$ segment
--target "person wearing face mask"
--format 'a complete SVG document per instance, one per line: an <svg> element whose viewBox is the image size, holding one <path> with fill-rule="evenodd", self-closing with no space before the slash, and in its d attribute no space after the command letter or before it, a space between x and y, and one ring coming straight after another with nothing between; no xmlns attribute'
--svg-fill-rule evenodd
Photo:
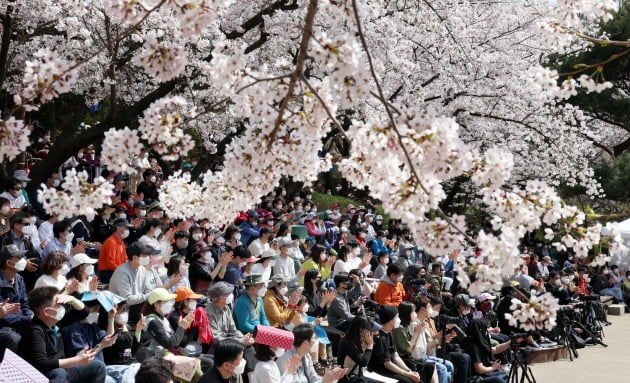
<svg viewBox="0 0 630 383"><path fill-rule="evenodd" d="M392 334L397 352L406 365L412 370L418 372L422 382L427 382L438 383L437 371L433 362L425 362L420 359L413 356L412 354L419 342L423 341L425 338L424 330L427 323L419 321L417 316L415 304L411 302L402 302L398 307L398 312L401 324L393 329Z"/></svg>
<svg viewBox="0 0 630 383"><path fill-rule="evenodd" d="M302 324L297 326L292 330L294 338L293 343L293 348L285 353L276 360L280 373L287 378L282 380L283 383L299 383L303 382L318 383L332 383L338 381L347 373L347 369L339 367L334 368L328 371L321 377L317 375L313 362L309 353L310 349L317 343L317 338L314 327L310 324Z"/></svg>
<svg viewBox="0 0 630 383"><path fill-rule="evenodd" d="M137 240L147 246L160 250L163 248L162 244L158 239L162 231L162 227L163 225L161 221L157 219L150 219L145 222L144 228L143 226L144 234Z"/></svg>
<svg viewBox="0 0 630 383"><path fill-rule="evenodd" d="M10 203L10 207L13 209L20 209L27 205L26 201L22 193L23 185L22 181L12 178L6 183L5 188L6 191L0 194L0 197L6 198Z"/></svg>
<svg viewBox="0 0 630 383"><path fill-rule="evenodd" d="M9 218L12 213L9 200L3 197L0 197L0 235L4 235L6 233L10 230Z"/></svg>
<svg viewBox="0 0 630 383"><path fill-rule="evenodd" d="M288 287L287 285L290 280L283 275L277 274L272 277L265 294L263 298L265 313L271 326L276 327L283 326L293 319L296 313L295 308L301 294L301 289L293 291L291 295L288 295Z"/></svg>
<svg viewBox="0 0 630 383"><path fill-rule="evenodd" d="M29 215L21 211L13 214L10 219L10 226L11 230L0 237L0 245L5 246L13 244L20 250L25 250L26 264L20 273L24 280L25 285L28 290L31 290L40 274L38 269L43 259L35 249L29 237L23 232L23 228L30 225Z"/></svg>
<svg viewBox="0 0 630 383"><path fill-rule="evenodd" d="M591 279L588 269L585 267L580 267L578 270L579 277L578 278L578 287L577 285L578 291L577 289L578 294L588 295L592 294L589 292L591 291L590 287Z"/></svg>
<svg viewBox="0 0 630 383"><path fill-rule="evenodd" d="M251 256L248 249L244 246L238 246L233 249L226 246L226 252L231 253L233 256L229 263L221 271L217 276L217 280L222 280L234 286L239 286L241 282L244 278L241 270L247 263L247 261Z"/></svg>
<svg viewBox="0 0 630 383"><path fill-rule="evenodd" d="M264 251L271 249L269 241L272 235L272 231L269 227L265 227L260 229L260 237L252 241L248 248L251 254L256 257L260 257Z"/></svg>
<svg viewBox="0 0 630 383"><path fill-rule="evenodd" d="M117 312L115 306L108 312L105 311L97 299L84 301L85 310L81 311L78 320L62 329L62 335L66 352L66 356L72 356L77 355L80 351L86 347L90 350L98 348L98 352L94 354L94 359L104 362L102 349L109 347L116 341L114 322L114 318ZM99 322L104 323L107 316L107 320L106 331L99 326ZM103 319L99 321L102 310Z"/></svg>
<svg viewBox="0 0 630 383"><path fill-rule="evenodd" d="M73 293L81 295L87 291L96 292L98 285L98 278L95 274L95 269L94 264L98 261L82 253L78 253L70 261L70 270L66 276L67 284L71 285L71 289L75 289Z"/></svg>
<svg viewBox="0 0 630 383"><path fill-rule="evenodd" d="M402 281L402 268L397 264L391 264L387 267L386 276L381 279L375 293L374 298L375 301L382 305L390 305L396 307L404 300L407 298L405 290Z"/></svg>
<svg viewBox="0 0 630 383"><path fill-rule="evenodd" d="M141 334L146 326L146 321L143 317L134 327L134 332L130 332L128 325L128 308L126 304L118 304L114 320L114 327L117 334L115 342L109 347L103 350L104 360L107 366L108 375L112 376L111 370L115 368L120 376L124 376L133 375L139 366L135 357L137 351L140 345ZM121 368L126 365L129 368Z"/></svg>
<svg viewBox="0 0 630 383"><path fill-rule="evenodd" d="M170 256L171 258L176 257L182 257L185 259L190 259L189 251L190 235L188 231L180 230L176 230L174 234L173 233L174 242L172 245L172 251Z"/></svg>
<svg viewBox="0 0 630 383"><path fill-rule="evenodd" d="M234 304L233 313L238 329L245 334L252 333L257 325L271 326L267 318L263 301L261 295L265 282L260 274L249 274L244 281L245 290L245 294L240 295Z"/></svg>
<svg viewBox="0 0 630 383"><path fill-rule="evenodd" d="M4 317L0 318L0 345L16 351L20 340L20 334L24 328L28 325L33 315L33 311L29 308L27 292L23 278L18 272L23 270L26 265L25 251L18 249L16 245L11 244L3 247L0 251L0 297L2 301L8 301L12 309Z"/></svg>
<svg viewBox="0 0 630 383"><path fill-rule="evenodd" d="M189 269L189 281L192 289L197 292L206 292L210 286L214 278L212 274L217 267L223 268L226 265L216 265L211 250L213 249L204 242L199 242L193 247L192 256L193 260L190 264ZM216 271L215 276L217 275L220 270Z"/></svg>
<svg viewBox="0 0 630 383"><path fill-rule="evenodd" d="M334 278L336 294L329 307L327 313L327 319L330 326L343 332L347 330L355 316L351 311L351 307L359 307L363 302L362 300L358 300L351 306L347 293L350 287L350 276L346 273L339 273Z"/></svg>
<svg viewBox="0 0 630 383"><path fill-rule="evenodd" d="M60 291L62 291L66 294L73 294L78 286L78 283L67 283L66 276L70 269L68 262L68 258L65 253L58 251L54 251L48 254L42 263L41 268L43 273L37 280L35 284L35 288L47 286L51 286L55 287Z"/></svg>
<svg viewBox="0 0 630 383"><path fill-rule="evenodd" d="M378 279L379 280L386 276L386 272L389 262L390 262L389 253L388 253L384 251L378 254L378 265L375 270L373 275L374 279Z"/></svg>
<svg viewBox="0 0 630 383"><path fill-rule="evenodd" d="M180 319L191 313L193 314L194 320L186 331L183 338L177 346L177 351L181 355L199 358L201 362L201 367L204 372L212 366L212 357L202 352L211 344L213 337L209 323L207 314L204 307L198 306L198 300L204 296L194 293L190 288L184 287L179 287L175 292L176 295L174 308L167 317L172 329L177 327Z"/></svg>
<svg viewBox="0 0 630 383"><path fill-rule="evenodd" d="M241 343L235 340L228 339L218 345L217 349L214 355L214 366L203 375L198 381L198 383L230 383L238 381L239 377L245 373L246 362L244 355L245 346Z"/></svg>
<svg viewBox="0 0 630 383"><path fill-rule="evenodd" d="M281 357L287 351L283 348L278 346L272 346L256 342L255 347L256 352L255 356L258 361L252 375L251 383L279 383L283 382L283 378L290 374L281 375L276 362L277 358Z"/></svg>
<svg viewBox="0 0 630 383"><path fill-rule="evenodd" d="M460 318L459 327L464 330L465 330L469 323L472 318L471 312L473 307L475 306L475 301L466 294L459 294L454 297L453 302L453 314Z"/></svg>
<svg viewBox="0 0 630 383"><path fill-rule="evenodd" d="M396 307L388 305L383 305L378 310L378 317L382 328L379 333L375 338L372 356L368 365L368 369L386 377L391 378L404 383L420 383L420 375L407 366L397 352L392 332L395 328L399 327L401 322L398 316L398 311Z"/></svg>
<svg viewBox="0 0 630 383"><path fill-rule="evenodd" d="M174 308L176 294L172 294L163 288L157 288L151 291L142 309L142 313L147 323L147 327L142 333L142 345L138 351L137 357L140 362L149 357L162 355L166 352L174 349L181 343L186 331L191 325L194 319L194 313L190 312L185 316L178 319L177 326L172 327L167 318Z"/></svg>
<svg viewBox="0 0 630 383"><path fill-rule="evenodd" d="M300 276L301 278L307 270L314 269L318 270L322 276L325 281L331 277L331 273L332 265L336 262L336 257L332 256L328 256L327 252L326 247L320 245L314 245L311 249L310 257L303 263L300 269L301 274ZM305 283L302 277L299 284L303 285Z"/></svg>
<svg viewBox="0 0 630 383"><path fill-rule="evenodd" d="M61 184L60 175L56 172L48 174L48 175L43 183L48 188L57 189ZM38 199L40 193L42 193L42 189L38 187L35 193L35 197L32 202L39 216L42 217L46 216L47 214L41 203Z"/></svg>
<svg viewBox="0 0 630 383"><path fill-rule="evenodd" d="M22 229L24 235L28 237L33 245L34 248L40 255L43 250L46 247L47 243L42 243L40 239L37 224L38 220L37 213L34 207L30 206L27 206L22 209L22 212L27 213L29 217L30 224Z"/></svg>
<svg viewBox="0 0 630 383"><path fill-rule="evenodd" d="M164 280L164 284L160 286L164 288L170 292L174 292L177 288L181 287L185 287L190 288L190 282L188 278L189 272L189 264L181 257L176 257L171 259L167 266L166 273L166 278L169 278Z"/></svg>
<svg viewBox="0 0 630 383"><path fill-rule="evenodd" d="M66 310L65 305L72 302L74 308L82 310L85 305L71 296L60 294L56 288L48 286L35 289L29 294L29 301L33 308L34 318L24 332L20 348L20 355L34 367L51 380L73 383L93 382L100 383L105 382L106 372L104 363L100 360L95 359L95 355L87 346L80 350L73 357L65 357L65 348L64 341L57 323L64 317Z"/></svg>
<svg viewBox="0 0 630 383"><path fill-rule="evenodd" d="M371 248L372 254L380 254L381 251L385 251L390 254L392 253L392 249L388 247L385 246L386 237L384 231L379 231L377 232L377 236L372 242L372 244Z"/></svg>
<svg viewBox="0 0 630 383"><path fill-rule="evenodd" d="M72 248L72 241L74 238L74 234L72 230L72 227L68 221L58 221L53 226L53 231L54 237L43 250L42 255L45 258L51 251L60 251L65 253L69 258L75 254L80 252L84 252L86 244L78 245Z"/></svg>
<svg viewBox="0 0 630 383"><path fill-rule="evenodd" d="M127 261L118 267L112 275L109 285L109 290L113 293L125 299L129 307L129 322L136 323L143 305L151 293L150 276L146 266L150 264L150 254L153 250L138 242L135 242L127 248Z"/></svg>
<svg viewBox="0 0 630 383"><path fill-rule="evenodd" d="M258 226L259 216L256 212L252 210L247 213L248 219L242 222L239 226L241 236L240 240L243 245L248 246L254 240L260 236L260 227Z"/></svg>
<svg viewBox="0 0 630 383"><path fill-rule="evenodd" d="M313 213L309 213L305 218L304 224L307 229L308 236L313 237L318 244L325 236L327 232L321 231L317 224L318 219L317 215Z"/></svg>
<svg viewBox="0 0 630 383"><path fill-rule="evenodd" d="M94 240L101 243L105 241L112 233L114 229L113 228L110 221L112 214L115 210L115 209L111 207L107 207L102 210L99 213L95 218L92 224L94 230L93 237Z"/></svg>
<svg viewBox="0 0 630 383"><path fill-rule="evenodd" d="M99 254L98 266L99 274L99 278L102 283L109 283L114 271L128 259L124 240L129 236L130 230L128 230L132 227L125 218L118 218L113 223L114 231L110 237L104 242Z"/></svg>
<svg viewBox="0 0 630 383"><path fill-rule="evenodd" d="M151 169L147 169L142 173L143 180L138 186L136 192L137 196L141 196L146 205L150 205L154 201L158 200L159 193L157 187L157 179L156 172Z"/></svg>
<svg viewBox="0 0 630 383"><path fill-rule="evenodd" d="M216 347L225 340L232 339L239 341L245 346L244 356L247 361L247 370L252 371L256 363L253 346L254 339L251 333L245 335L237 329L232 313L232 306L234 302L234 287L225 282L216 282L208 291L208 295L210 301L206 308L213 336L212 343L208 351L209 354L216 354Z"/></svg>
<svg viewBox="0 0 630 383"><path fill-rule="evenodd" d="M202 243L206 243L204 236L204 229L200 226L196 224L192 224L189 229L190 239L188 245L188 255L192 256L195 245ZM192 258L186 260L189 262L192 261Z"/></svg>

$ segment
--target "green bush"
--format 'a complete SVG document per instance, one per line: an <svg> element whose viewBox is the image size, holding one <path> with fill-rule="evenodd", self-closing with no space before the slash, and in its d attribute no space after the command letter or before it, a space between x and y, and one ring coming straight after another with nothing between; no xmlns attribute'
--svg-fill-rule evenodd
<svg viewBox="0 0 630 383"><path fill-rule="evenodd" d="M332 204L336 203L344 207L351 204L357 207L364 204L360 201L355 200L342 196L330 195L317 192L313 192L312 197L313 202L317 205L319 211L332 210L331 207ZM375 215L383 215L383 226L387 227L390 218L379 205L376 209Z"/></svg>

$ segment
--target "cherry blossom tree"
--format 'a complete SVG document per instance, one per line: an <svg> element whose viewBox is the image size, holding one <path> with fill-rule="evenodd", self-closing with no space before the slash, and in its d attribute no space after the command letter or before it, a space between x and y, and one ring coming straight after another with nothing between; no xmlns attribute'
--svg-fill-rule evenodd
<svg viewBox="0 0 630 383"><path fill-rule="evenodd" d="M74 145L56 145L51 159L58 162L86 143L103 139L103 159L111 170L132 172L127 162L145 146L169 162L186 156L193 145L190 130L197 130L209 151L228 136L222 171L203 173L201 184L194 184L186 174L174 174L161 187L160 199L170 216L201 216L219 224L230 221L235 211L253 206L286 176L308 183L332 165L330 156L319 157L323 138L335 130L351 147L350 155L338 164L344 177L358 187L368 187L392 217L403 219L423 246L433 255L453 251L469 240L482 251L471 267L458 260L460 278L473 294L498 287L503 277L519 266L519 238L542 225L556 227L557 248L570 247L582 258L600 241L601 224L583 227L584 214L564 204L551 186L561 181L585 186L594 195L599 191L587 161L594 148L584 136L590 134L580 109L557 102L580 86L595 92L610 86L587 75L559 83L557 73L539 64L546 55L576 46L593 21L609 17L617 2L592 0L547 2L498 2L309 0L232 2L205 0L46 0L27 7L24 0L13 0L4 9L3 51L7 33L22 32L20 45L13 41L11 59L4 60L5 89L13 95L12 107L3 115L3 140L0 154L9 159L25 149L26 116L65 92L80 95L86 104L77 108L78 117L85 116L86 105L102 102L110 107L106 118L82 133L69 128L61 135ZM493 228L501 235L482 232L472 239L465 232L465 216L447 214L438 207L445 196L444 183L465 175L492 217ZM71 173L62 186L73 193L60 199L57 190L43 188L42 201L47 210L66 215L80 209L90 213L107 203L111 185L100 179L87 188L84 175ZM554 301L546 298L530 302L545 312L554 313ZM347 109L356 113L348 129L343 129L338 119ZM550 322L519 313L518 321L537 324ZM469 281L470 270L475 271L476 281Z"/></svg>

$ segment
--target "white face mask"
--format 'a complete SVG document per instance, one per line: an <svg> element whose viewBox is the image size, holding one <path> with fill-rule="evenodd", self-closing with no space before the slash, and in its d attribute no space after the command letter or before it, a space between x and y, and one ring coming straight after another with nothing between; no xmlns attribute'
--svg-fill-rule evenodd
<svg viewBox="0 0 630 383"><path fill-rule="evenodd" d="M384 258L383 262L385 265L389 264L389 260L390 262L389 258Z"/></svg>
<svg viewBox="0 0 630 383"><path fill-rule="evenodd" d="M90 266L87 266L85 270L88 276L89 275L93 275L94 273L94 266L92 265L88 265Z"/></svg>
<svg viewBox="0 0 630 383"><path fill-rule="evenodd" d="M90 324L92 324L96 323L99 317L99 313L97 312L90 312L88 316L85 318L87 323Z"/></svg>
<svg viewBox="0 0 630 383"><path fill-rule="evenodd" d="M429 316L432 318L434 318L438 316L439 315L439 311L435 310L431 307L429 311Z"/></svg>
<svg viewBox="0 0 630 383"><path fill-rule="evenodd" d="M56 313L52 315L48 315L49 317L59 321L65 316L65 307L63 306L61 306L57 308L49 307L48 309L53 311Z"/></svg>
<svg viewBox="0 0 630 383"><path fill-rule="evenodd" d="M247 265L247 262L243 261L245 262L241 262L237 265L241 268Z"/></svg>
<svg viewBox="0 0 630 383"><path fill-rule="evenodd" d="M24 271L27 264L27 260L25 258L21 258L18 262L15 262L14 267L18 272Z"/></svg>
<svg viewBox="0 0 630 383"><path fill-rule="evenodd" d="M159 237L160 233L161 235L161 230L162 229L159 228L155 229L154 233L154 237L156 238Z"/></svg>
<svg viewBox="0 0 630 383"><path fill-rule="evenodd" d="M361 250L358 246L357 248L353 249L353 254L356 256L360 255Z"/></svg>
<svg viewBox="0 0 630 383"><path fill-rule="evenodd" d="M174 302L172 301L167 301L169 302L164 302L160 307L160 309L162 312L164 316L165 316L170 313L173 309L174 305Z"/></svg>
<svg viewBox="0 0 630 383"><path fill-rule="evenodd" d="M309 304L305 304L302 308L302 310L304 313L308 312L309 308Z"/></svg>
<svg viewBox="0 0 630 383"><path fill-rule="evenodd" d="M196 241L198 241L202 238L202 234L200 233L196 233L192 234L192 239Z"/></svg>
<svg viewBox="0 0 630 383"><path fill-rule="evenodd" d="M403 276L401 275L399 276L398 276L397 280L398 282L402 282L403 280Z"/></svg>
<svg viewBox="0 0 630 383"><path fill-rule="evenodd" d="M74 238L74 234L75 233L71 232L67 234L65 238L66 242L72 242L72 241Z"/></svg>
<svg viewBox="0 0 630 383"><path fill-rule="evenodd" d="M366 238L367 234L365 232L361 232L359 235L360 238Z"/></svg>
<svg viewBox="0 0 630 383"><path fill-rule="evenodd" d="M245 370L246 363L245 359L241 359L240 363L234 368L234 375L237 376L243 374Z"/></svg>
<svg viewBox="0 0 630 383"><path fill-rule="evenodd" d="M59 275L64 276L66 276L70 269L68 265L64 263L59 271Z"/></svg>
<svg viewBox="0 0 630 383"><path fill-rule="evenodd" d="M377 225L381 225L383 221L381 220L377 220L375 221Z"/></svg>
<svg viewBox="0 0 630 383"><path fill-rule="evenodd" d="M279 293L284 296L285 295L286 295L288 291L288 287L286 286L281 288L280 287Z"/></svg>
<svg viewBox="0 0 630 383"><path fill-rule="evenodd" d="M471 310L469 309L465 309L462 313L463 316L467 316L466 315L470 314Z"/></svg>
<svg viewBox="0 0 630 383"><path fill-rule="evenodd" d="M121 237L124 239L128 237L130 232L128 231L130 230L126 229L122 232Z"/></svg>
<svg viewBox="0 0 630 383"><path fill-rule="evenodd" d="M23 235L28 236L32 236L33 232L33 228L30 226L24 226L22 229L22 231Z"/></svg>
<svg viewBox="0 0 630 383"><path fill-rule="evenodd" d="M31 225L35 225L37 221L37 218L35 217L31 217L30 216L29 221Z"/></svg>
<svg viewBox="0 0 630 383"><path fill-rule="evenodd" d="M59 187L61 182L60 179L55 179L53 182L52 186L56 188Z"/></svg>
<svg viewBox="0 0 630 383"><path fill-rule="evenodd" d="M140 257L139 258L139 263L141 266L145 266L149 264L150 262L150 258L147 256L142 256Z"/></svg>
<svg viewBox="0 0 630 383"><path fill-rule="evenodd" d="M226 305L228 305L232 304L234 300L234 296L233 294L229 294L226 299Z"/></svg>
<svg viewBox="0 0 630 383"><path fill-rule="evenodd" d="M401 321L399 317L396 317L394 324L394 328L396 328L400 327Z"/></svg>
<svg viewBox="0 0 630 383"><path fill-rule="evenodd" d="M282 357L284 355L285 351L285 349L283 348L277 348L274 352L275 356L278 358Z"/></svg>
<svg viewBox="0 0 630 383"><path fill-rule="evenodd" d="M123 325L128 323L128 312L123 312L125 313L117 314L115 317L115 322Z"/></svg>
<svg viewBox="0 0 630 383"><path fill-rule="evenodd" d="M196 301L192 301L188 303L188 309L192 311L194 311L195 310L197 306L197 302Z"/></svg>
<svg viewBox="0 0 630 383"><path fill-rule="evenodd" d="M212 257L212 253L210 252L208 252L204 254L204 259L206 262L207 263L211 263L213 259Z"/></svg>
<svg viewBox="0 0 630 383"><path fill-rule="evenodd" d="M156 176L151 176L149 180L150 182L155 183L157 180Z"/></svg>
<svg viewBox="0 0 630 383"><path fill-rule="evenodd" d="M7 215L10 211L10 206L6 205L8 206L3 206L1 210L0 211L3 215Z"/></svg>
<svg viewBox="0 0 630 383"><path fill-rule="evenodd" d="M215 240L217 244L221 245L225 243L225 238L223 237L219 237Z"/></svg>
<svg viewBox="0 0 630 383"><path fill-rule="evenodd" d="M323 252L320 256L320 260L322 261L326 261L327 257L328 256L324 253Z"/></svg>
<svg viewBox="0 0 630 383"><path fill-rule="evenodd" d="M267 291L263 288L262 288L258 291L257 295L260 297L263 297L266 292Z"/></svg>
<svg viewBox="0 0 630 383"><path fill-rule="evenodd" d="M238 241L240 241L241 238L241 234L240 233L236 233L233 238Z"/></svg>

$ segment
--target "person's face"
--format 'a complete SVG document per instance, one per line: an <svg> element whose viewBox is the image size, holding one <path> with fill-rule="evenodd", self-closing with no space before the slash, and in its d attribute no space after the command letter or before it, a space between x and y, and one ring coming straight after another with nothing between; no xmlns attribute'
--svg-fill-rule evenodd
<svg viewBox="0 0 630 383"><path fill-rule="evenodd" d="M179 249L187 247L188 242L188 238L184 237L185 238L180 238L176 240L176 244Z"/></svg>
<svg viewBox="0 0 630 383"><path fill-rule="evenodd" d="M394 329L395 321L396 323L396 318L398 318L398 315L397 315L388 322L381 326L385 329L389 331L391 331Z"/></svg>
<svg viewBox="0 0 630 383"><path fill-rule="evenodd" d="M317 284L321 279L321 275L318 275L312 279L311 280L313 284Z"/></svg>
<svg viewBox="0 0 630 383"><path fill-rule="evenodd" d="M29 225L30 223L29 219L26 217L20 221L15 223L14 228L15 233L21 236L22 234L23 236L23 229L24 227Z"/></svg>
<svg viewBox="0 0 630 383"><path fill-rule="evenodd" d="M15 198L16 198L20 195L21 195L22 188L22 184L20 183L19 183L15 185L14 189L9 189L9 193Z"/></svg>

